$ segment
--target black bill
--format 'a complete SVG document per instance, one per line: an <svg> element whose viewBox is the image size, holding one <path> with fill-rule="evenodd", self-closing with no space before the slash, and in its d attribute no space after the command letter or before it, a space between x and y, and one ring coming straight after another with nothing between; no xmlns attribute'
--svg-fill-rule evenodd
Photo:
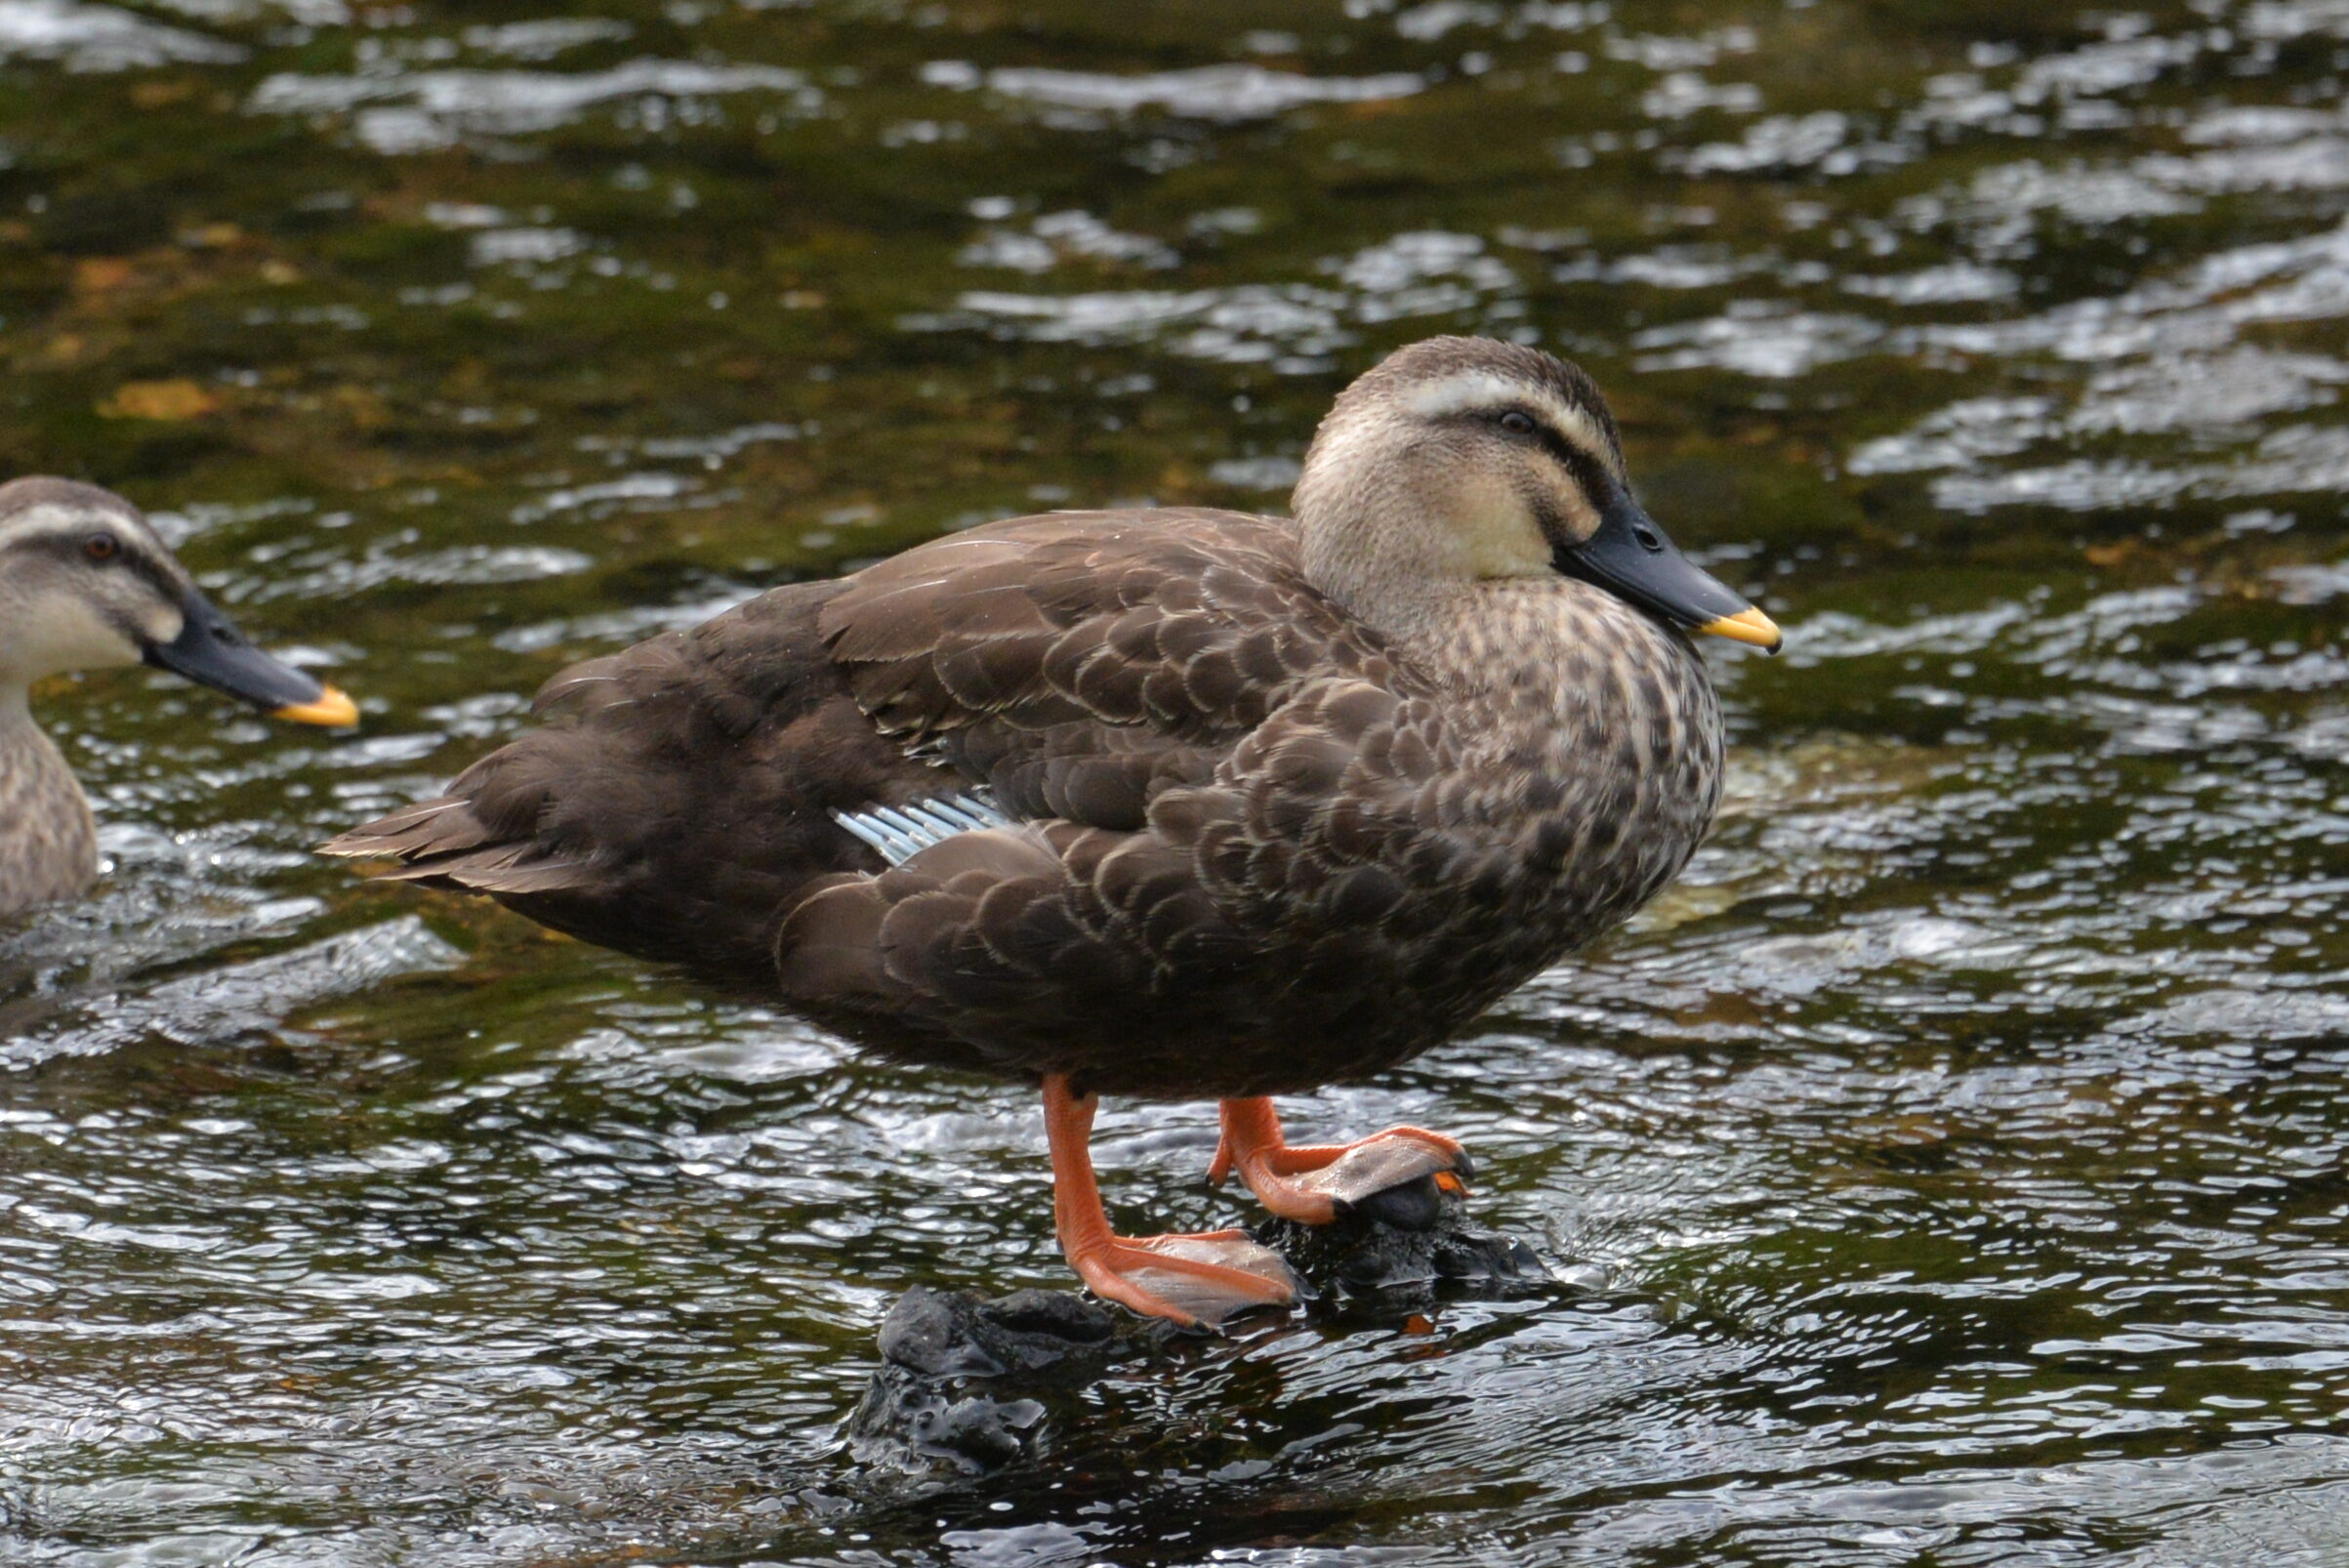
<svg viewBox="0 0 2349 1568"><path fill-rule="evenodd" d="M1618 489L1609 497L1596 531L1584 543L1559 548L1552 560L1557 570L1604 588L1689 630L1720 636L1778 652L1783 635L1769 618L1721 582L1688 560L1630 496Z"/></svg>
<svg viewBox="0 0 2349 1568"><path fill-rule="evenodd" d="M331 726L350 725L359 719L354 702L341 691L258 650L201 593L190 586L183 599L184 627L171 642L146 645L144 661L234 697L282 720Z"/></svg>

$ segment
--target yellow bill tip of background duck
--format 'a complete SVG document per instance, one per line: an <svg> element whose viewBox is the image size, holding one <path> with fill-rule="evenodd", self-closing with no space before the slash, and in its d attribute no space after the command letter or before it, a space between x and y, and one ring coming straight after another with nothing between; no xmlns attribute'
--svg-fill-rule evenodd
<svg viewBox="0 0 2349 1568"><path fill-rule="evenodd" d="M1701 633L1718 636L1760 647L1771 653L1779 652L1783 642L1783 636L1777 625L1757 608L1750 607L1737 614L1716 619L1698 628Z"/></svg>
<svg viewBox="0 0 2349 1568"><path fill-rule="evenodd" d="M351 698L331 685L324 685L319 697L309 702L285 706L271 711L270 717L281 720L323 726L340 727L355 725L359 719L359 711Z"/></svg>

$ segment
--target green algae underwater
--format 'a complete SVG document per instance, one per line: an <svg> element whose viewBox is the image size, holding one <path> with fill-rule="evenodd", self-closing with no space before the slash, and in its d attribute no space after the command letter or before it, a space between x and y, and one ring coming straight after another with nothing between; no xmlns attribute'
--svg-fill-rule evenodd
<svg viewBox="0 0 2349 1568"><path fill-rule="evenodd" d="M357 733L291 732L143 671L56 682L39 705L98 803L111 870L90 902L0 927L0 1558L29 1564L2183 1564L2349 1561L2348 664L2342 650L2349 441L2349 10L2332 0L2148 7L1464 0L1094 6L1037 0L345 5L341 0L0 1L0 471L91 477L145 505L242 626L362 698ZM888 1302L909 1288L1063 1288L1031 1096L861 1062L816 1032L470 902L361 884L309 846L420 795L520 727L532 689L560 665L990 516L1143 500L1277 509L1327 399L1384 350L1438 331L1522 338L1581 361L1610 393L1649 510L1788 628L1784 659L1710 649L1732 720L1732 796L1712 842L1655 908L1405 1071L1286 1106L1301 1136L1417 1122L1461 1134L1478 1156L1477 1217L1533 1243L1557 1278L1535 1296L1277 1319L1131 1362L1073 1393L1038 1463L974 1479L862 1462L845 1437ZM1252 1216L1204 1182L1213 1114L1107 1103L1096 1152L1114 1211L1197 1228Z"/></svg>

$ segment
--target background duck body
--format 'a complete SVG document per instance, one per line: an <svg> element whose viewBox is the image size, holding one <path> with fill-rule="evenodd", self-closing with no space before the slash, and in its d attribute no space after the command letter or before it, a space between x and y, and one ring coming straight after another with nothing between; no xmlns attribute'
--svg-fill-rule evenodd
<svg viewBox="0 0 2349 1568"><path fill-rule="evenodd" d="M98 874L99 858L95 820L90 805L62 754L34 722L23 690L0 689L0 915L78 895Z"/></svg>
<svg viewBox="0 0 2349 1568"><path fill-rule="evenodd" d="M1095 1290L1144 1311L1190 1321L1291 1295L1286 1265L1237 1233L1131 1239L1109 1232L1085 1149L1097 1092L1222 1100L1220 1171L1237 1170L1274 1213L1313 1222L1394 1184L1458 1169L1459 1145L1413 1128L1325 1149L1288 1146L1265 1096L1381 1070L1444 1039L1560 954L1627 918L1685 864L1718 804L1720 713L1686 627L1776 645L1767 618L1682 558L1630 495L1612 420L1581 371L1517 345L1441 338L1404 350L1346 389L1316 436L1296 494L1297 521L1185 508L1018 518L934 541L840 581L781 589L705 624L563 672L539 696L551 723L475 764L442 797L343 835L329 852L397 857L392 876L482 892L561 930L755 987L861 1043L907 1060L1043 1082L1062 1249Z"/></svg>

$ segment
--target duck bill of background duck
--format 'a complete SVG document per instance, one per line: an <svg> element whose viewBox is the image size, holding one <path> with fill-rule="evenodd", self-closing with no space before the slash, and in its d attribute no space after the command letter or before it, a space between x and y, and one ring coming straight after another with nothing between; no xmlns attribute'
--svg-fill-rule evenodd
<svg viewBox="0 0 2349 1568"><path fill-rule="evenodd" d="M250 704L277 719L337 727L357 722L356 705L346 694L254 647L223 613L198 591L189 587L182 599L183 625L172 641L147 643L143 649L144 661Z"/></svg>
<svg viewBox="0 0 2349 1568"><path fill-rule="evenodd" d="M1687 559L1636 503L1618 494L1601 514L1599 526L1587 541L1557 549L1553 563L1560 573L1588 581L1687 630L1724 637L1777 653L1784 639L1771 619L1720 581Z"/></svg>

